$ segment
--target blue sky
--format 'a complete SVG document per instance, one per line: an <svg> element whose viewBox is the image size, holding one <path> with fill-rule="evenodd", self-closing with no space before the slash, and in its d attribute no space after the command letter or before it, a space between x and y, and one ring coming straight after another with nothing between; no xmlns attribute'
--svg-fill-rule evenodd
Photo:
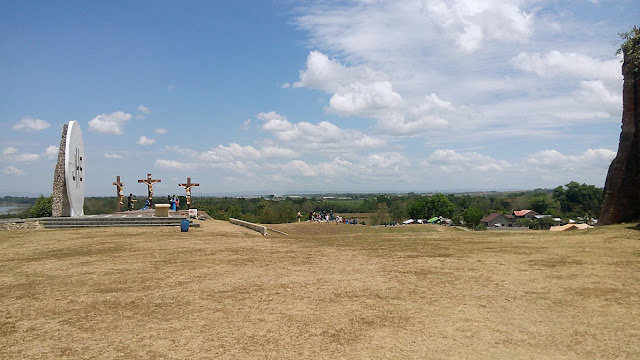
<svg viewBox="0 0 640 360"><path fill-rule="evenodd" d="M573 180L603 186L607 169L617 150L622 110L620 59L614 56L620 42L618 34L639 25L640 9L634 0L511 0L465 0L241 1L57 1L0 2L0 173L0 193L50 193L62 125L76 119L83 130L86 155L86 195L111 195L116 191L112 183L120 175L127 193L146 194L145 186L136 182L150 173L163 181L155 187L156 194L182 193L177 184L189 177L202 185L193 194L379 191L440 191L470 189L529 189L558 186Z"/></svg>

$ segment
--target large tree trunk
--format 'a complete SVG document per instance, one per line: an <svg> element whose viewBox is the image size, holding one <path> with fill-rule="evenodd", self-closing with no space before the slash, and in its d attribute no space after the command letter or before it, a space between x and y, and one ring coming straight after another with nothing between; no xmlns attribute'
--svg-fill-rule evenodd
<svg viewBox="0 0 640 360"><path fill-rule="evenodd" d="M618 151L617 155L610 166L605 184L603 202L599 218L599 224L610 224L631 221L640 218L640 115L638 111L640 86L639 82L640 76L639 64L636 63L625 53L622 69L624 79L623 92L623 103L622 126Z"/></svg>

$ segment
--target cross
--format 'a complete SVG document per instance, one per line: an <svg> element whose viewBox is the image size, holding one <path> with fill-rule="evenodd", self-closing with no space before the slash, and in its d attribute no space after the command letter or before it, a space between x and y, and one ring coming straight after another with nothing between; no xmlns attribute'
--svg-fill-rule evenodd
<svg viewBox="0 0 640 360"><path fill-rule="evenodd" d="M183 183L177 184L182 187L186 190L187 196L186 194L187 206L189 210L191 206L191 188L195 186L199 186L201 184L197 183L191 183L191 179L189 176L187 179L187 183Z"/></svg>
<svg viewBox="0 0 640 360"><path fill-rule="evenodd" d="M112 182L117 188L117 212L121 212L121 206L123 203L123 195L124 197L123 189L123 184L120 179L120 176L117 176L116 182Z"/></svg>
<svg viewBox="0 0 640 360"><path fill-rule="evenodd" d="M75 151L75 155L73 159L72 160L73 169L71 170L72 174L72 179L75 183L76 188L80 188L80 182L84 181L83 180L83 159L81 155L80 157L80 149L76 148Z"/></svg>
<svg viewBox="0 0 640 360"><path fill-rule="evenodd" d="M154 184L162 181L159 179L153 179L151 178L151 174L149 172L147 179L138 180L138 183L143 183L147 184L148 188L148 194L149 206L153 206L153 184Z"/></svg>

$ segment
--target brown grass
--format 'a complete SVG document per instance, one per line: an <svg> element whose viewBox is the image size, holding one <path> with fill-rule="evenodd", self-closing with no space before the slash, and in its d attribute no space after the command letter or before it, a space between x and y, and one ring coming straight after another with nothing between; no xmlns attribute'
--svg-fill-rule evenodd
<svg viewBox="0 0 640 360"><path fill-rule="evenodd" d="M537 232L509 233L456 231L437 226L418 225L387 228L307 223L269 226L290 234L266 236L220 221L208 221L184 234L177 228L142 228L0 231L0 358L104 358L108 359L161 358L191 359L204 358L410 358L421 359L480 358L503 359L525 358L600 359L640 358L640 232L621 225L566 233Z"/></svg>

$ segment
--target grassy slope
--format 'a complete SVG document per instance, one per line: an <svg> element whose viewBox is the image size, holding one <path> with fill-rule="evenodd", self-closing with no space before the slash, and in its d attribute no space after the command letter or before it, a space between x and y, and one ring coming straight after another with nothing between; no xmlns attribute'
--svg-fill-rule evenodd
<svg viewBox="0 0 640 360"><path fill-rule="evenodd" d="M566 233L536 232L516 233L462 232L438 226L409 226L382 228L328 224L269 225L290 235L264 236L220 221L208 221L184 234L177 228L146 228L0 231L0 358L154 358L411 358L640 358L640 349L640 232L621 225Z"/></svg>

